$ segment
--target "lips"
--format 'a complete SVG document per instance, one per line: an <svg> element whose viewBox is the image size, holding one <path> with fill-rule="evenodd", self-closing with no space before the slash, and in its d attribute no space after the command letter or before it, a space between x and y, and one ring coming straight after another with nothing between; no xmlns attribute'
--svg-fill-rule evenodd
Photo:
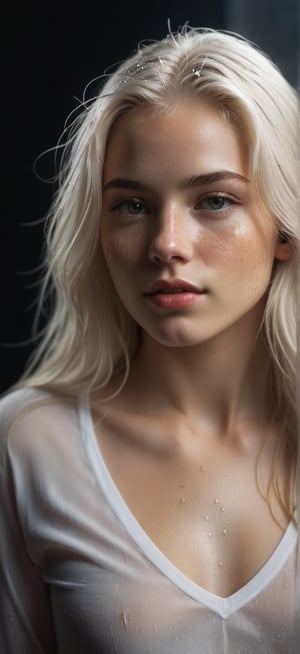
<svg viewBox="0 0 300 654"><path fill-rule="evenodd" d="M152 285L144 295L150 302L160 309L167 310L182 310L199 301L206 294L206 290L183 280L177 279L171 280L159 280Z"/></svg>
<svg viewBox="0 0 300 654"><path fill-rule="evenodd" d="M200 288L190 283L183 280L177 279L171 280L159 280L153 284L145 294L147 296L149 296L160 293L163 294L171 294L188 293L201 294L206 292L204 288Z"/></svg>

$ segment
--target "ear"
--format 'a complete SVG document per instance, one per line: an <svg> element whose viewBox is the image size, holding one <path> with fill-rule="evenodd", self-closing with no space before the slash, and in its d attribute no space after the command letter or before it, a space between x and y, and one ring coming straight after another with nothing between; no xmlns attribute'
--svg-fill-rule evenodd
<svg viewBox="0 0 300 654"><path fill-rule="evenodd" d="M287 235L286 235L280 230L277 236L274 258L280 261L287 261L292 257L293 253L293 247Z"/></svg>

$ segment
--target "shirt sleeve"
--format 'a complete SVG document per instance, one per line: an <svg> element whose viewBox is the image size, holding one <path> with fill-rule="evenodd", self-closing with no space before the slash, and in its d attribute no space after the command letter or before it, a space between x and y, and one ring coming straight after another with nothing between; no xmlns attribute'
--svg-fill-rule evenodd
<svg viewBox="0 0 300 654"><path fill-rule="evenodd" d="M14 396L2 399L0 403L0 575L0 632L1 654L53 654L57 652L50 605L46 586L43 581L41 571L31 559L27 549L19 513L15 489L15 483L8 446L10 427L19 398L17 392Z"/></svg>

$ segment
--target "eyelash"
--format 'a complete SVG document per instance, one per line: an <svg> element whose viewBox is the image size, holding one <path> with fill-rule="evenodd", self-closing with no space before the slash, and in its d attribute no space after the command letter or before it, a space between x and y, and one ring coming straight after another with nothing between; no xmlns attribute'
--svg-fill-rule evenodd
<svg viewBox="0 0 300 654"><path fill-rule="evenodd" d="M122 208L127 207L127 209L132 202L132 204L137 203L135 204L142 206L145 210L146 206L146 203L138 198L131 198L125 199L121 201L120 201L113 205L112 210L114 211L118 211L122 214ZM136 216L134 215L139 215L140 211L136 212L132 212L128 211L124 213L126 213L129 215ZM146 208L148 209L142 213L150 213L150 209Z"/></svg>
<svg viewBox="0 0 300 654"><path fill-rule="evenodd" d="M200 202L197 203L196 208L196 210L199 206L199 205L205 202L214 201L223 201L224 203L228 203L226 207L222 206L221 208L214 208L216 209L206 207L206 208L200 207L203 209L213 213L218 213L228 211L231 207L232 205L238 203L231 198L231 197L224 195L220 193L215 193L210 195L206 195L205 197L201 198Z"/></svg>
<svg viewBox="0 0 300 654"><path fill-rule="evenodd" d="M195 203L195 211L206 211L212 214L222 214L230 210L233 204L239 204L239 202L231 197L220 193L213 193L210 195L206 195ZM132 197L119 201L112 206L112 211L134 216L149 214L151 213L151 208L141 199ZM228 203L226 207L214 208L199 206L205 202L211 201L223 201L223 203ZM137 205L137 211L129 211L129 205Z"/></svg>

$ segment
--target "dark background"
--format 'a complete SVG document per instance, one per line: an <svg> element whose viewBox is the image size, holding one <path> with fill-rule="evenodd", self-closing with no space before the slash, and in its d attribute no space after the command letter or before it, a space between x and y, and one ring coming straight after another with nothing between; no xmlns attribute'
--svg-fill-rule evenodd
<svg viewBox="0 0 300 654"><path fill-rule="evenodd" d="M43 238L42 219L48 210L54 188L51 183L42 182L37 175L49 180L54 172L53 153L44 156L35 164L37 157L57 143L67 117L76 107L87 83L104 72L105 68L127 57L141 40L162 38L167 32L169 18L173 31L188 21L190 25L229 29L244 34L261 45L275 60L292 83L297 84L297 56L298 0L275 1L265 0L152 0L147 4L135 0L107 2L86 1L79 4L54 1L50 3L34 2L11 4L2 18L1 36L3 69L1 87L3 114L1 134L2 151L0 238L1 294L0 349L0 393L17 380L32 349L32 345L21 345L31 337L38 272L32 272L40 263Z"/></svg>

